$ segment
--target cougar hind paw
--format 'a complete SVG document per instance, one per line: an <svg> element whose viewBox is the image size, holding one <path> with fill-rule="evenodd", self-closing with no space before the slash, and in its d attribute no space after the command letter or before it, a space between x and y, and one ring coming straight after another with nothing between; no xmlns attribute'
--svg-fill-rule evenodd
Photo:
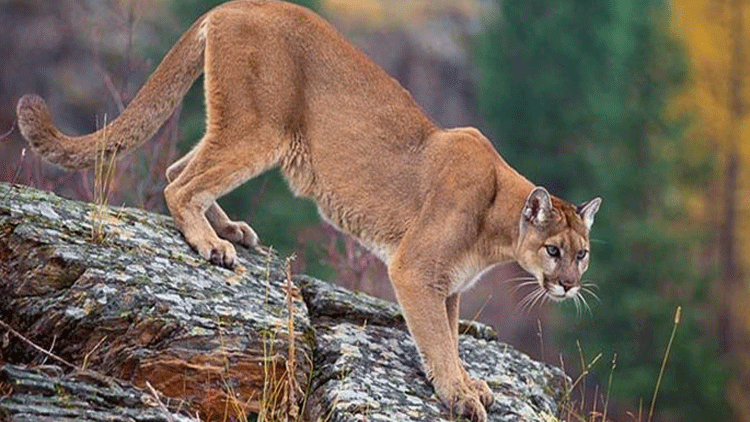
<svg viewBox="0 0 750 422"><path fill-rule="evenodd" d="M258 237L254 230L246 223L232 221L216 228L217 235L221 238L248 248L252 248L258 245Z"/></svg>

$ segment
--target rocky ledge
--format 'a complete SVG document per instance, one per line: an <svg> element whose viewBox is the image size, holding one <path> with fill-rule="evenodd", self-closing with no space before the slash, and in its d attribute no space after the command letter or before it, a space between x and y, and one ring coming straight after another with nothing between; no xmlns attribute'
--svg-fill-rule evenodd
<svg viewBox="0 0 750 422"><path fill-rule="evenodd" d="M69 200L30 188L0 184L0 421L187 421L240 420L254 412L265 420L353 421L433 421L456 420L438 400L420 367L420 360L396 305L307 277L291 277L283 260L272 252L239 250L241 268L234 272L208 264L188 247L168 217L130 208L113 208ZM561 370L538 362L498 341L490 326L463 322L459 352L470 374L487 380L497 399L489 412L489 421L547 421L558 413L568 379Z"/></svg>

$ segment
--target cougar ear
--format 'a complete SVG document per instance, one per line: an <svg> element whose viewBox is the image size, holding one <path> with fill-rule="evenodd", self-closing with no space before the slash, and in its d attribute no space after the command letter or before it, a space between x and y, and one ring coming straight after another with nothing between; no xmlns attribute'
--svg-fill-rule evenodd
<svg viewBox="0 0 750 422"><path fill-rule="evenodd" d="M550 222L553 216L553 211L551 198L547 190L542 187L537 187L532 190L527 199L522 211L522 222L531 224L538 227L543 226Z"/></svg>
<svg viewBox="0 0 750 422"><path fill-rule="evenodd" d="M581 204L577 206L577 213L581 218L585 225L589 231L593 223L595 214L598 212L602 200L599 196L589 201Z"/></svg>

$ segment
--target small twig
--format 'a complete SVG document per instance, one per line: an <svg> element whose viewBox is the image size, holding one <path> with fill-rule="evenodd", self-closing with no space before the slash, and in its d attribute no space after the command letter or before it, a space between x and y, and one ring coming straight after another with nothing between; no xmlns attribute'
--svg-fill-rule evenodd
<svg viewBox="0 0 750 422"><path fill-rule="evenodd" d="M540 319L537 319L537 327L538 329L537 334L539 338L541 351L541 360L543 361L545 357L545 348L542 328L541 321Z"/></svg>
<svg viewBox="0 0 750 422"><path fill-rule="evenodd" d="M120 114L124 111L125 107L123 99L121 94L116 87L109 72L103 67L98 45L101 44L100 35L97 27L92 33L93 38L94 37L95 41L92 48L93 62L97 70L101 73L103 82L116 105Z"/></svg>
<svg viewBox="0 0 750 422"><path fill-rule="evenodd" d="M39 352L65 365L74 369L79 369L78 367L53 353L46 350L37 345L7 324L4 321L0 320L0 326L6 329L12 334L17 337L30 346Z"/></svg>
<svg viewBox="0 0 750 422"><path fill-rule="evenodd" d="M586 395L586 380L584 374L588 374L587 370L585 363L585 357L579 340L576 338L576 344L578 352L580 358L581 372L582 377L580 386L581 398L580 408L582 412L585 407Z"/></svg>
<svg viewBox="0 0 750 422"><path fill-rule="evenodd" d="M572 411L571 394L573 387L569 387L569 378L564 376L564 394L563 399L561 403L563 410L567 410L568 420ZM564 362L564 358L562 353L559 354L560 367L563 373L567 373ZM507 345L506 343L504 353L507 352ZM561 414L562 417L562 411Z"/></svg>
<svg viewBox="0 0 750 422"><path fill-rule="evenodd" d="M5 133L2 135L0 135L0 141L4 141L14 132L16 125L15 127L15 124L11 126L10 130L9 130Z"/></svg>
<svg viewBox="0 0 750 422"><path fill-rule="evenodd" d="M489 302L493 297L493 295L489 294L486 299L482 305L470 320L471 322L475 322L478 321L479 316L480 316ZM469 333L471 327L467 325L464 330L462 334L468 334L468 331Z"/></svg>
<svg viewBox="0 0 750 422"><path fill-rule="evenodd" d="M84 356L82 367L81 370L86 370L87 365L90 357L96 350L107 338L106 334L88 353Z"/></svg>
<svg viewBox="0 0 750 422"><path fill-rule="evenodd" d="M590 417L589 422L594 422L595 415L597 415L597 406L599 391L599 387L598 383L595 387L595 389L592 400L593 401L593 405L592 410L590 414ZM583 407L581 407L581 411L584 411Z"/></svg>
<svg viewBox="0 0 750 422"><path fill-rule="evenodd" d="M639 400L638 415L637 421L640 422L642 422L643 408L643 400L642 396Z"/></svg>
<svg viewBox="0 0 750 422"><path fill-rule="evenodd" d="M672 344L676 334L676 330L680 322L681 316L681 306L678 306L675 313L673 327L663 359L651 402L647 421L651 422L653 414L655 404L662 379L663 374L666 366L667 360L670 354Z"/></svg>
<svg viewBox="0 0 750 422"><path fill-rule="evenodd" d="M48 350L48 352L51 352L54 348L56 341L57 337L56 333L53 337L52 343ZM45 365L46 362L48 357L46 355L44 359L41 364L41 365Z"/></svg>
<svg viewBox="0 0 750 422"><path fill-rule="evenodd" d="M26 155L26 148L23 148L21 152L21 158L18 163L13 177L10 182L11 186L16 184L18 178L23 167ZM7 199L10 194L12 190L10 188L3 197L3 201L7 200Z"/></svg>
<svg viewBox="0 0 750 422"><path fill-rule="evenodd" d="M122 97L116 87L110 75L98 61L95 61L97 70L98 70L102 73L102 77L104 84L111 96L120 114L124 111L125 107Z"/></svg>
<svg viewBox="0 0 750 422"><path fill-rule="evenodd" d="M146 385L157 404L159 408L165 415L169 422L175 422L172 415L160 399L159 394L151 384L146 380Z"/></svg>
<svg viewBox="0 0 750 422"><path fill-rule="evenodd" d="M615 352L613 356L610 374L609 375L606 395L603 412L602 421L606 422L607 418L608 409L611 389L613 377L614 372L616 368L617 354Z"/></svg>
<svg viewBox="0 0 750 422"><path fill-rule="evenodd" d="M291 263L295 258L294 254L286 259L285 263L286 277L286 284L285 289L288 312L287 328L288 332L288 354L287 361L288 393L289 413L296 416L298 409L296 408L297 400L296 395L298 387L296 380L296 357L295 342L296 342L294 322L294 310L293 299L296 288L292 282L292 267Z"/></svg>

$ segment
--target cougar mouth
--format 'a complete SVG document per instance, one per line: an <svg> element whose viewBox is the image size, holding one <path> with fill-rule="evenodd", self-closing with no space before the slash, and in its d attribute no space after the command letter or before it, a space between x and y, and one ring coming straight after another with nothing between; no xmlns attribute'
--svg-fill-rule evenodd
<svg viewBox="0 0 750 422"><path fill-rule="evenodd" d="M593 290L598 287L593 282L587 281L577 282L566 290L556 277L552 277L539 273L525 280L519 287L531 286L532 290L525 295L517 305L518 309L529 311L538 304L542 304L549 300L559 303L571 299L579 316L585 311L592 311L583 293L587 294L596 300L600 300Z"/></svg>
<svg viewBox="0 0 750 422"><path fill-rule="evenodd" d="M588 281L577 282L566 290L557 278L550 278L545 275L542 282L543 288L537 289L546 297L555 302L562 302L571 299L575 306L577 314L580 316L585 311L591 312L591 309L586 298L584 296L584 292L592 298L598 301L599 299L597 295L594 291L597 287L595 283Z"/></svg>
<svg viewBox="0 0 750 422"><path fill-rule="evenodd" d="M575 298L579 294L580 286L576 285L570 287L566 290L561 283L557 280L553 280L544 275L543 285L547 296L554 301L559 302L563 301L567 299Z"/></svg>

